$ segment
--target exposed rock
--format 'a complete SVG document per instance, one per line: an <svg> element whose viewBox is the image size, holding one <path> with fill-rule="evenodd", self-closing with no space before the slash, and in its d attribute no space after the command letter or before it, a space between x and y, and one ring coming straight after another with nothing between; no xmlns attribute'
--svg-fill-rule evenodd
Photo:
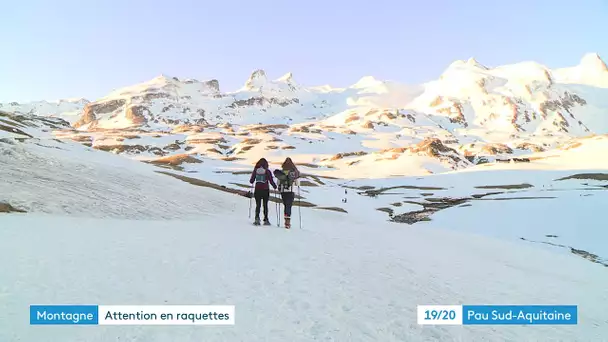
<svg viewBox="0 0 608 342"><path fill-rule="evenodd" d="M360 116L356 115L352 115L350 116L346 119L344 123L347 124L350 122L360 120Z"/></svg>
<svg viewBox="0 0 608 342"><path fill-rule="evenodd" d="M115 111L126 104L126 100L122 99L112 100L103 102L89 103L85 105L81 118L75 123L74 123L73 127L77 128L95 121L97 119L96 115L110 113Z"/></svg>
<svg viewBox="0 0 608 342"><path fill-rule="evenodd" d="M421 153L430 157L438 158L441 160L450 161L454 163L459 164L464 163L464 165L470 165L470 162L455 150L451 148L446 146L442 143L440 139L434 138L426 138L425 140L415 145L409 147L408 150L413 153Z"/></svg>
<svg viewBox="0 0 608 342"><path fill-rule="evenodd" d="M357 156L363 156L368 154L368 153L363 151L359 151L357 152L339 153L335 155L332 158L328 159L332 161L342 159L346 157Z"/></svg>
<svg viewBox="0 0 608 342"><path fill-rule="evenodd" d="M543 147L535 144L529 143L521 143L516 146L517 149L524 150L529 150L535 152L544 152L545 150Z"/></svg>
<svg viewBox="0 0 608 342"><path fill-rule="evenodd" d="M374 129L374 126L372 122L370 121L366 121L362 124L362 128L369 129Z"/></svg>
<svg viewBox="0 0 608 342"><path fill-rule="evenodd" d="M491 143L486 145L482 147L481 152L491 155L504 154L512 154L513 152L511 148L504 144L495 143Z"/></svg>
<svg viewBox="0 0 608 342"><path fill-rule="evenodd" d="M0 202L0 213L13 213L11 212L25 213L26 211L13 207L11 204L3 202Z"/></svg>
<svg viewBox="0 0 608 342"><path fill-rule="evenodd" d="M135 125L142 125L147 123L147 121L144 115L148 113L149 113L149 109L147 107L140 105L134 105L136 106L131 106L127 108L125 115L128 120L130 121Z"/></svg>
<svg viewBox="0 0 608 342"><path fill-rule="evenodd" d="M211 90L215 92L220 92L220 88L219 81L216 79L212 79L203 83Z"/></svg>

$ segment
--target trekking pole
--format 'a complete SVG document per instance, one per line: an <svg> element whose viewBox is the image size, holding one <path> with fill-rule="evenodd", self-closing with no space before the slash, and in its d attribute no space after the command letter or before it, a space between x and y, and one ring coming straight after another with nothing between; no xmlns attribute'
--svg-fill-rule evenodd
<svg viewBox="0 0 608 342"><path fill-rule="evenodd" d="M251 219L251 211L252 207L253 193L254 186L253 184L250 191L250 195L249 199L250 197L249 206L249 219Z"/></svg>
<svg viewBox="0 0 608 342"><path fill-rule="evenodd" d="M300 187L298 183L298 203L299 219L299 223L300 229L302 229L302 225L301 208L301 202Z"/></svg>
<svg viewBox="0 0 608 342"><path fill-rule="evenodd" d="M276 206L277 223L277 227L280 227L280 214L281 204L279 194L278 192L275 192L275 198L277 199Z"/></svg>

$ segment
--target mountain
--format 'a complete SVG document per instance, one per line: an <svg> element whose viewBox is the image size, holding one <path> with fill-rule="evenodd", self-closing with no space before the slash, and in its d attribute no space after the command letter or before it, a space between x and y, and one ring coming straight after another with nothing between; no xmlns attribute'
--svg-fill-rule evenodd
<svg viewBox="0 0 608 342"><path fill-rule="evenodd" d="M0 121L0 264L4 264L0 289L0 341L98 341L138 339L147 341L264 340L291 341L330 340L411 341L454 340L454 328L420 326L416 305L433 304L573 304L579 305L577 326L500 326L492 329L458 329L457 340L603 340L606 334L605 304L608 298L608 232L603 214L608 202L608 135L605 131L606 102L602 61L590 54L577 66L553 71L531 62L489 69L473 59L452 63L438 80L420 85L407 85L366 76L347 88L302 87L290 73L273 81L257 70L237 92L223 92L218 81L182 80L162 75L146 83L120 89L97 101L76 100L2 105ZM239 321L228 329L143 328L125 325L119 329L61 329L23 324L31 303L167 305L187 304L234 305ZM280 193L271 191L269 210L272 226L252 227L253 199L246 197L253 162L264 155L276 170L287 155L293 157L301 171L292 212L292 230L284 230Z"/></svg>
<svg viewBox="0 0 608 342"><path fill-rule="evenodd" d="M57 117L70 122L72 128L56 132L58 138L74 139L97 148L142 158L165 157L176 154L196 154L201 157L250 162L264 155L279 158L287 154L317 168L345 171L351 165L373 172L377 161L392 161L383 176L391 174L409 175L435 173L470 167L477 163L513 157L553 149L569 140L593 134L608 134L608 69L598 54L586 54L577 66L552 70L533 61L490 68L473 59L456 61L445 69L439 79L422 84L412 85L366 76L345 89L328 86L305 87L297 83L292 72L272 81L262 69L253 71L240 89L230 92L222 91L218 80L183 79L162 75L143 83L119 89L95 101L80 100L23 104L7 103L0 108L5 111Z"/></svg>

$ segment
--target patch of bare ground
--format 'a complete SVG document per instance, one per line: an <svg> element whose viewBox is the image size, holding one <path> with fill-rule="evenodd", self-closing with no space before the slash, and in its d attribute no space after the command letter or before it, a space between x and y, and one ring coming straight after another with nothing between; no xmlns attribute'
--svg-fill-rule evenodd
<svg viewBox="0 0 608 342"><path fill-rule="evenodd" d="M143 162L161 167L169 168L181 171L183 170L182 164L187 163L202 163L202 161L187 154L179 154L148 161Z"/></svg>
<svg viewBox="0 0 608 342"><path fill-rule="evenodd" d="M310 168L319 168L319 166L315 164L307 163L296 163L297 166L302 166Z"/></svg>
<svg viewBox="0 0 608 342"><path fill-rule="evenodd" d="M226 139L222 138L194 138L196 139L191 139L187 140L188 145L189 144L219 144L221 143L225 144L227 143Z"/></svg>
<svg viewBox="0 0 608 342"><path fill-rule="evenodd" d="M238 195L245 196L247 191L230 188L222 185L209 182L199 179L176 174L170 172L160 171L156 171L156 172L170 176L188 183L193 185L210 188L221 191ZM296 199L293 204L294 206L309 207L316 207L316 205L312 203L306 201L302 201L300 197L296 195ZM277 203L281 203L280 197L271 195L269 201Z"/></svg>
<svg viewBox="0 0 608 342"><path fill-rule="evenodd" d="M403 204L400 202L394 202L396 203L392 203L391 205L397 207L401 207Z"/></svg>
<svg viewBox="0 0 608 342"><path fill-rule="evenodd" d="M347 124L351 122L356 121L361 119L359 115L354 114L352 115L347 118L346 118L344 123Z"/></svg>
<svg viewBox="0 0 608 342"><path fill-rule="evenodd" d="M530 197L517 197L497 198L482 198L477 200L481 200L500 201L513 200L522 200L541 199L554 199L558 197L546 196L532 196Z"/></svg>
<svg viewBox="0 0 608 342"><path fill-rule="evenodd" d="M402 214L396 215L391 215L391 222L404 223L411 225L415 223L420 222L431 221L430 216L438 210L427 209L423 209L425 210L414 211Z"/></svg>
<svg viewBox="0 0 608 342"><path fill-rule="evenodd" d="M314 207L314 209L316 209L332 211L345 213L349 213L346 210L340 207Z"/></svg>
<svg viewBox="0 0 608 342"><path fill-rule="evenodd" d="M17 128L1 124L0 125L0 130L28 137L28 138L32 138L32 136L28 134Z"/></svg>
<svg viewBox="0 0 608 342"><path fill-rule="evenodd" d="M394 210L390 208L386 207L382 207L380 208L376 208L376 210L383 212L385 212L389 214L389 216L392 216L394 212Z"/></svg>
<svg viewBox="0 0 608 342"><path fill-rule="evenodd" d="M233 161L244 160L244 158L232 157L225 157L227 158L222 158L223 161L230 161L228 162Z"/></svg>
<svg viewBox="0 0 608 342"><path fill-rule="evenodd" d="M608 181L608 174L606 173L583 173L579 174L576 174L561 178L554 180L556 181L560 181L572 179L593 180L604 181Z"/></svg>
<svg viewBox="0 0 608 342"><path fill-rule="evenodd" d="M264 125L247 128L244 128L247 130L251 132L260 133L276 133L276 130L284 129L288 129L289 127L288 125L280 124L277 124L273 125Z"/></svg>
<svg viewBox="0 0 608 342"><path fill-rule="evenodd" d="M415 211L407 212L402 214L394 215L394 213L389 213L390 221L394 222L410 224L410 225L421 221L431 221L430 216L436 212L452 207L462 205L471 199L469 198L427 198L426 202L404 201L407 203L423 206L424 209Z"/></svg>
<svg viewBox="0 0 608 342"><path fill-rule="evenodd" d="M368 154L367 152L361 151L356 151L358 152L353 152L339 153L328 159L323 159L322 161L328 160L333 161L342 159L347 157L356 156L363 156Z"/></svg>
<svg viewBox="0 0 608 342"><path fill-rule="evenodd" d="M284 146L280 149L285 150L290 150L297 149L293 146L289 145L290 146Z"/></svg>
<svg viewBox="0 0 608 342"><path fill-rule="evenodd" d="M479 194L474 194L470 196L475 199L479 199L488 196L502 194L505 192L489 192L491 193Z"/></svg>
<svg viewBox="0 0 608 342"><path fill-rule="evenodd" d="M200 125L192 125L182 124L184 125L179 125L173 128L171 132L174 134L184 133L188 132L189 133L199 133L204 132L205 127Z"/></svg>
<svg viewBox="0 0 608 342"><path fill-rule="evenodd" d="M374 197L383 193L389 190L398 189L422 190L447 190L444 188L435 187L413 186L405 185L403 186L396 186L377 189L373 188L368 190L363 190L365 191L358 193L360 194L368 196ZM360 188L354 188L357 189L362 189L362 187L358 187Z"/></svg>
<svg viewBox="0 0 608 342"><path fill-rule="evenodd" d="M275 150L279 148L278 146L274 145L269 145L265 147L265 150Z"/></svg>
<svg viewBox="0 0 608 342"><path fill-rule="evenodd" d="M228 183L242 188L248 189L251 189L252 187L252 185L243 184L239 183L235 183L232 182Z"/></svg>
<svg viewBox="0 0 608 342"><path fill-rule="evenodd" d="M3 202L0 202L0 213L25 213L26 211L13 207L11 204Z"/></svg>
<svg viewBox="0 0 608 342"><path fill-rule="evenodd" d="M120 145L96 145L92 148L103 151L116 153L118 154L127 152L130 153L136 153L136 154L148 151L156 155L163 156L167 155L168 153L157 147L153 147L148 145L145 146L141 145L130 145L122 144Z"/></svg>
<svg viewBox="0 0 608 342"><path fill-rule="evenodd" d="M218 154L223 154L222 152L215 148L210 148L205 151Z"/></svg>
<svg viewBox="0 0 608 342"><path fill-rule="evenodd" d="M303 174L303 177L310 178L317 182L318 185L325 185L325 183L321 180L319 176L308 174Z"/></svg>
<svg viewBox="0 0 608 342"><path fill-rule="evenodd" d="M475 188L478 189L502 189L506 190L515 189L524 189L531 188L534 186L533 185L525 183L521 183L523 184L500 185L476 186Z"/></svg>
<svg viewBox="0 0 608 342"><path fill-rule="evenodd" d="M261 141L263 140L259 139L248 138L241 141L242 144L251 145L255 145L261 143Z"/></svg>
<svg viewBox="0 0 608 342"><path fill-rule="evenodd" d="M318 184L305 180L301 180L300 182L300 186L314 187L318 187Z"/></svg>
<svg viewBox="0 0 608 342"><path fill-rule="evenodd" d="M86 135L77 135L69 137L72 141L79 142L91 142L92 140L92 136Z"/></svg>
<svg viewBox="0 0 608 342"><path fill-rule="evenodd" d="M170 144L164 147L163 149L167 150L174 151L181 149L181 147L180 143L176 142L171 144Z"/></svg>
<svg viewBox="0 0 608 342"><path fill-rule="evenodd" d="M571 253L581 257L594 263L600 264L605 267L608 267L608 260L603 259L597 255L580 249L573 248L573 247L555 243L543 241L539 241L531 240L520 237L521 240L534 243L539 243L569 249ZM558 236L552 235L547 235L547 237L556 237Z"/></svg>

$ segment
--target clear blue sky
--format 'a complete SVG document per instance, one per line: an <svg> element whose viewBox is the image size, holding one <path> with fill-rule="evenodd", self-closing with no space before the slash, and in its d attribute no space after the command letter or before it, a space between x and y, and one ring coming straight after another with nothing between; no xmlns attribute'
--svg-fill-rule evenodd
<svg viewBox="0 0 608 342"><path fill-rule="evenodd" d="M0 38L0 102L79 97L95 99L116 88L144 81L161 74L201 79L218 78L223 91L234 90L244 83L253 69L263 68L272 79L292 70L296 80L305 85L331 84L345 87L366 75L412 83L424 82L438 77L453 60L474 57L483 64L493 66L527 60L535 60L551 67L575 66L585 52L598 52L606 62L608 58L608 0L567 1L563 0L513 0L509 1L453 0L356 0L352 1L336 0L276 1L257 0L223 1L183 0L7 0L1 5Z"/></svg>

